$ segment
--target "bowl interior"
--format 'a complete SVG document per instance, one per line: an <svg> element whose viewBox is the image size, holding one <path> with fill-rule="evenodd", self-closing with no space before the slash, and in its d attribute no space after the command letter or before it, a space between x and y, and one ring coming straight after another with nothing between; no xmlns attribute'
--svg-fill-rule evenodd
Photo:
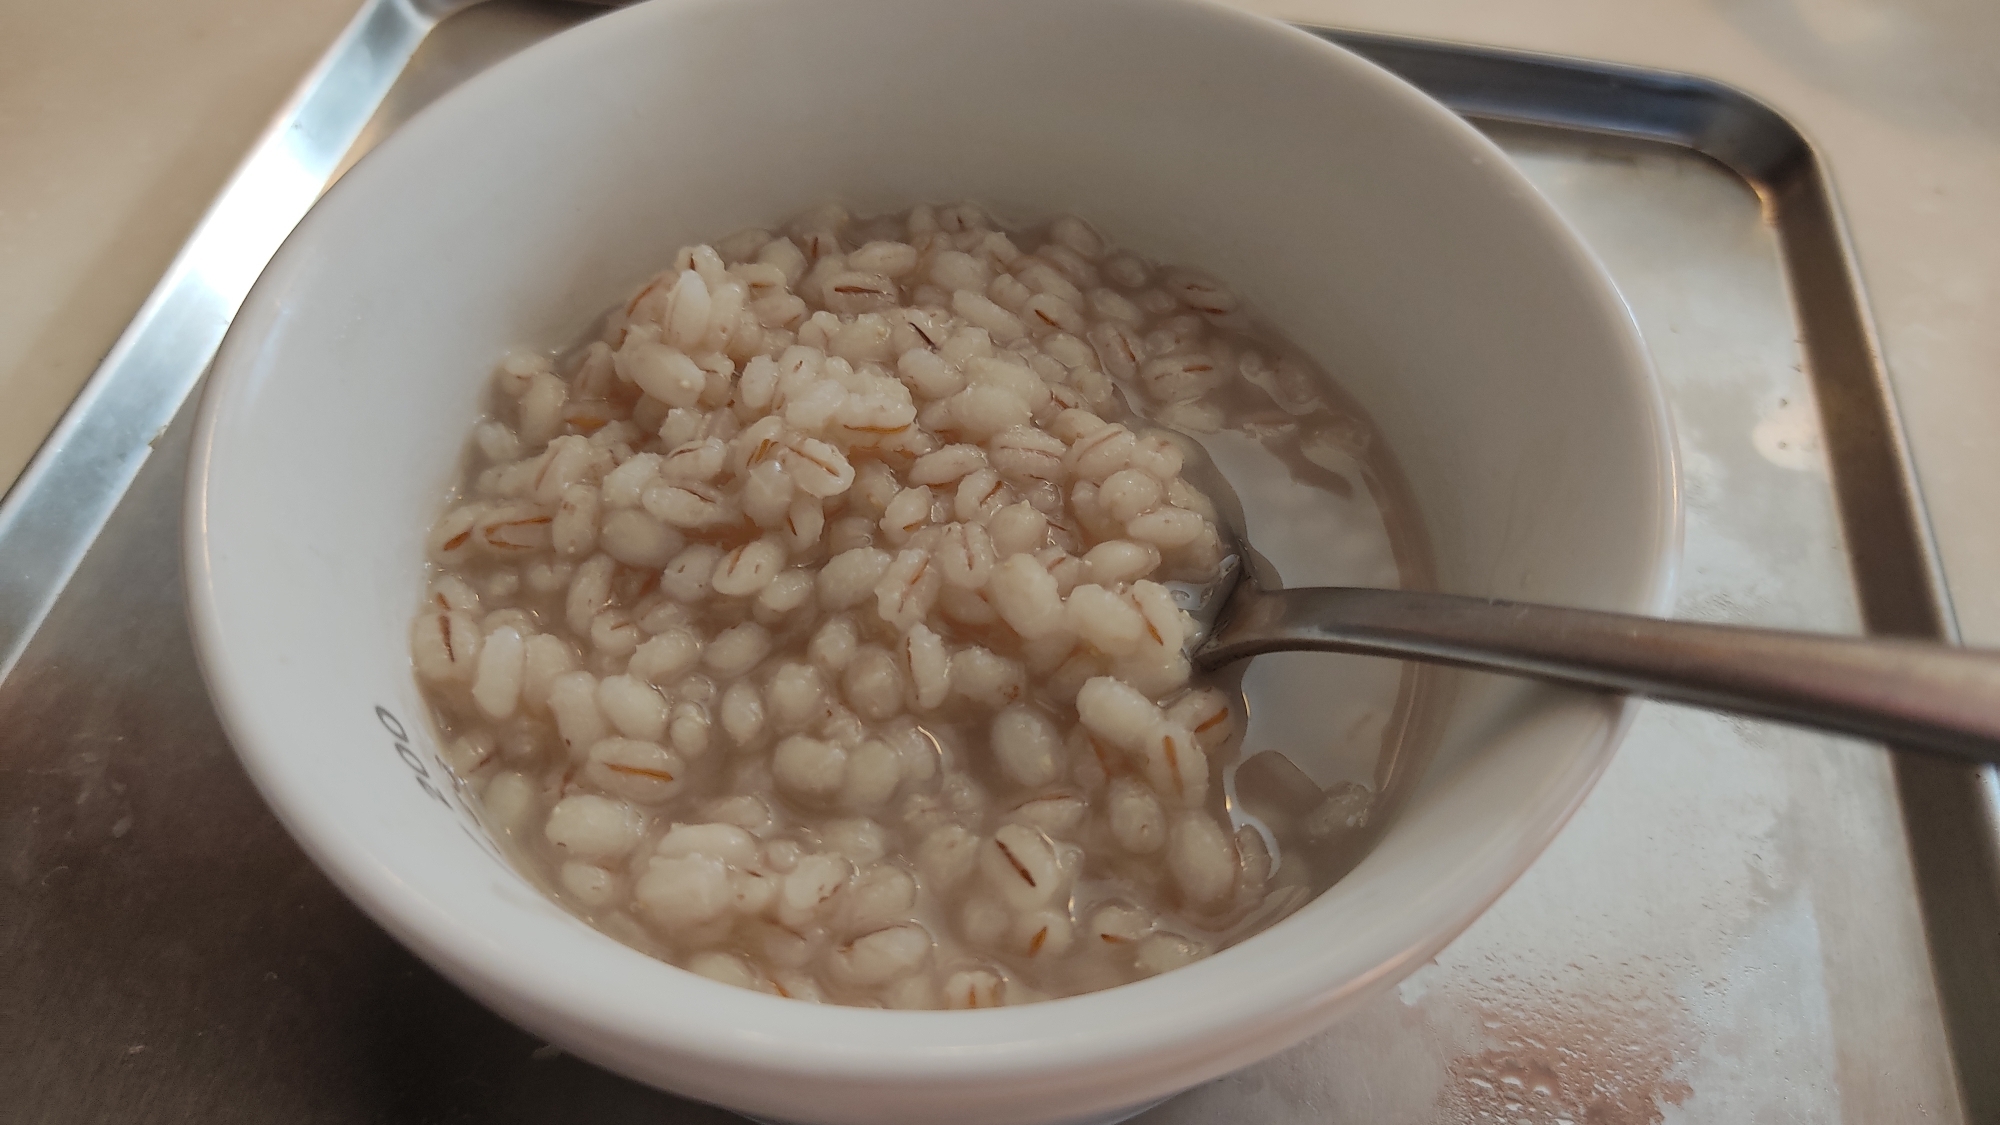
<svg viewBox="0 0 2000 1125"><path fill-rule="evenodd" d="M843 0L653 0L532 48L448 96L359 164L306 219L250 296L212 375L196 449L186 536L194 623L209 683L248 770L306 848L378 920L471 991L539 1032L627 1073L755 1112L819 1120L1044 1120L1163 1095L1286 1045L1363 991L1422 963L1506 886L1552 836L1607 760L1623 707L1605 699L1470 676L1455 697L1441 752L1391 830L1349 877L1284 924L1211 960L1148 982L1035 1009L930 1015L813 1008L725 988L644 958L576 923L493 857L444 779L408 664L406 623L421 591L423 547L494 362L509 345L560 346L682 245L775 220L828 197L865 212L972 197L1020 219L1073 210L1148 257L1209 268L1325 365L1381 426L1422 509L1443 589L1641 611L1661 606L1675 540L1676 499L1664 414L1628 316L1591 258L1490 143L1386 73L1296 31L1192 0Z"/></svg>

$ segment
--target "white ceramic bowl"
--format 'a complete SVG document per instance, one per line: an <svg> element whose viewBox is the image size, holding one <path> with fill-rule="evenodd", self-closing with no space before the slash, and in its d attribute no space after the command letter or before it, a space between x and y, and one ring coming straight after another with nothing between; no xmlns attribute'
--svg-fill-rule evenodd
<svg viewBox="0 0 2000 1125"><path fill-rule="evenodd" d="M1301 1039L1432 956L1505 888L1550 840L1607 762L1628 710L1614 699L1473 677L1456 696L1442 749L1391 829L1352 874L1280 926L1194 966L1110 991L1004 1011L909 1013L812 1006L723 986L644 957L576 922L498 860L448 792L408 662L406 624L422 589L423 545L494 361L509 344L562 345L682 244L780 218L829 196L869 211L972 196L1023 216L1073 210L1152 258L1208 267L1327 364L1387 434L1421 505L1446 589L1639 611L1663 608L1677 539L1677 502L1666 417L1628 314L1591 255L1490 142L1389 74L1291 28L1191 0L659 0L606 16L508 60L427 110L344 177L290 238L239 314L208 384L193 461L185 539L193 625L211 690L248 771L298 840L344 891L414 951L496 1010L572 1052L644 1081L761 1116L841 1125L982 1125L1103 1119L1257 1060Z"/></svg>

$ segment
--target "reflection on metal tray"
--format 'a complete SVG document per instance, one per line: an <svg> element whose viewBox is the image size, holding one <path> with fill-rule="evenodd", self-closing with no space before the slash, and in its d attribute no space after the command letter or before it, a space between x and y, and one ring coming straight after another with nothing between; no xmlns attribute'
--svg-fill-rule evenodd
<svg viewBox="0 0 2000 1125"><path fill-rule="evenodd" d="M541 1047L434 976L343 900L292 844L235 767L197 676L180 608L177 525L190 393L253 275L323 185L420 107L502 56L595 13L590 7L490 0L441 21L410 0L372 0L286 109L0 512L0 734L0 823L8 874L0 883L0 1101L27 1120L726 1122L732 1116L641 1088ZM1435 962L1322 1037L1149 1112L1146 1123L1801 1121L1996 1120L2000 1108L2000 877L1991 774L1885 755L1872 746L1659 706L1647 708L1600 786L1542 861ZM1838 630L1947 637L1950 619L1834 203L1813 152L1785 120L1733 91L1683 76L1326 31L1480 121L1599 251L1639 318L1669 392L1687 470L1689 527L1681 615Z"/></svg>

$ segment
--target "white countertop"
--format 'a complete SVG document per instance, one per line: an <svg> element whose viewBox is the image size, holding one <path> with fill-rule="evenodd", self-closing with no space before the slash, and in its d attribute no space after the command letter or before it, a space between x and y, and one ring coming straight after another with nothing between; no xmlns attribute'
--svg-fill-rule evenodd
<svg viewBox="0 0 2000 1125"><path fill-rule="evenodd" d="M1276 16L1350 27L1590 57L1706 74L1752 92L1798 123L1827 156L1853 235L1965 634L1974 641L2000 645L2000 521L1988 516L1988 482L2000 481L2000 443L1989 436L2000 409L2000 251L2000 37L2000 5L1987 0L1622 0L1249 0L1249 6ZM253 137L352 12L357 0L293 0L279 8L237 0L70 0L60 5L0 0L0 346L0 478L12 479L122 329Z"/></svg>

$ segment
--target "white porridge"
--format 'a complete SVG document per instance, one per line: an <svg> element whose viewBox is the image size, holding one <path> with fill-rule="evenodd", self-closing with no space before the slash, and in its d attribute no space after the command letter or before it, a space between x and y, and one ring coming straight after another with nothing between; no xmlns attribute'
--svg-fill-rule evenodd
<svg viewBox="0 0 2000 1125"><path fill-rule="evenodd" d="M475 428L467 480L428 540L434 578L411 630L414 660L456 769L519 864L569 908L618 940L717 980L799 999L907 1008L985 1007L1106 988L1189 963L1277 921L1324 883L1287 839L1321 839L1363 822L1367 789L1306 783L1295 824L1264 827L1231 802L1243 707L1231 680L1192 683L1183 644L1189 624L1167 583L1213 580L1222 552L1209 503L1182 480L1183 432L1252 432L1300 466L1338 467L1366 440L1361 423L1325 400L1322 383L1210 278L1117 252L1081 220L1062 218L1032 234L997 230L976 206L957 205L862 221L825 206L787 225L685 250L561 360L516 353L500 366L491 414Z"/></svg>

